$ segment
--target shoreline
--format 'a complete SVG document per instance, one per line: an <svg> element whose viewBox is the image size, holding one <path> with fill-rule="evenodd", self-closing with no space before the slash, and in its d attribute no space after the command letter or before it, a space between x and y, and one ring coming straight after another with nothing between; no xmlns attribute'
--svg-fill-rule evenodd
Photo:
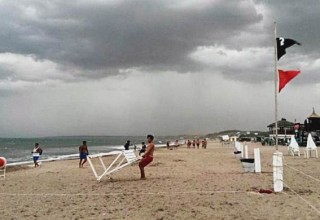
<svg viewBox="0 0 320 220"><path fill-rule="evenodd" d="M38 160L38 162L44 163L47 162L57 161L68 160L74 160L79 159L79 153L74 154L61 155L46 157L48 158ZM13 162L7 163L6 167L30 165L34 163L33 160L26 160L28 161L23 161ZM96 153L92 154L94 155L102 153L110 153L118 151L123 149L123 146L119 146L117 147L113 147L108 150L108 151ZM167 146L164 144L158 144L154 146L157 148L164 148ZM141 149L139 148L137 148L137 151ZM93 148L96 146L92 146ZM132 147L131 150L133 150ZM31 156L30 156L31 158L33 157ZM99 145L98 147L100 147ZM106 149L108 149L107 147ZM44 157L43 155L42 157Z"/></svg>
<svg viewBox="0 0 320 220"><path fill-rule="evenodd" d="M79 154L77 153L78 154L63 155L55 157L51 157L46 159L38 160L39 164L41 165L44 163L51 162L55 162L69 160L79 160ZM6 168L7 166L7 171L16 170L20 168L22 169L24 168L33 167L34 161L30 160L31 161L24 161L11 163L7 163ZM106 155L103 157L107 157L112 156L112 153L120 151L118 150L110 150L112 151L103 152L106 153L110 153L110 155ZM166 145L162 144L160 144L155 146L157 149L166 148ZM102 153L102 152L95 154L91 154L93 155L97 155ZM136 152L138 152L140 150L137 148ZM13 167L15 167L15 169L9 169ZM182 146L184 145L179 145Z"/></svg>

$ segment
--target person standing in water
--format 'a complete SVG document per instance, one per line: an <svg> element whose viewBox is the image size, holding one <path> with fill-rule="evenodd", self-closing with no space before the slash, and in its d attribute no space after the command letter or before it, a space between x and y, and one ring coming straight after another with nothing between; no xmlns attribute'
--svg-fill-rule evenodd
<svg viewBox="0 0 320 220"><path fill-rule="evenodd" d="M125 150L129 150L130 142L130 140L128 140L124 146Z"/></svg>
<svg viewBox="0 0 320 220"><path fill-rule="evenodd" d="M155 147L153 142L154 138L154 136L149 134L148 136L147 134L147 139L148 143L146 151L142 157L141 162L140 160L139 165L141 176L140 180L144 180L146 179L145 174L144 167L145 167L150 163L153 161L153 155L154 149Z"/></svg>
<svg viewBox="0 0 320 220"><path fill-rule="evenodd" d="M79 148L79 155L80 159L79 164L79 168L83 168L84 163L88 162L87 161L87 155L89 155L89 153L86 141L83 141L83 143Z"/></svg>

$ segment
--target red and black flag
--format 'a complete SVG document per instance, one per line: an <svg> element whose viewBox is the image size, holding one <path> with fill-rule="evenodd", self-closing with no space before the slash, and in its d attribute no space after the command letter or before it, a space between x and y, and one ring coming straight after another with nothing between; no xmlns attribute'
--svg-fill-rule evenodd
<svg viewBox="0 0 320 220"><path fill-rule="evenodd" d="M280 94L280 91L284 88L286 84L290 81L300 73L300 70L290 70L286 71L278 69L280 70L278 70L279 76L279 90L278 90Z"/></svg>
<svg viewBox="0 0 320 220"><path fill-rule="evenodd" d="M292 39L286 38L285 38L279 37L281 38L276 38L277 44L277 56L278 60L284 55L286 54L286 48L290 47L295 44L300 45L301 45L300 43Z"/></svg>

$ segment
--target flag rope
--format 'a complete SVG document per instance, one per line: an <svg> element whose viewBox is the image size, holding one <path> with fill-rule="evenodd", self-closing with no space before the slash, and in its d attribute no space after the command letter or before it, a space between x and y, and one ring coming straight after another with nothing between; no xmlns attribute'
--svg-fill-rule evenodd
<svg viewBox="0 0 320 220"><path fill-rule="evenodd" d="M312 176L307 174L302 171L292 167L286 164L284 164L285 166L291 169L301 173L302 174L318 182L320 182L320 179L318 179Z"/></svg>
<svg viewBox="0 0 320 220"><path fill-rule="evenodd" d="M166 195L175 194L209 194L220 193L218 194L228 193L232 194L239 193L246 193L248 194L252 192L248 191L181 191L171 192L162 191L158 192L139 192L141 193L133 192L123 192L103 193L0 193L1 196L111 196L126 195L130 194L131 195L161 195L168 194Z"/></svg>
<svg viewBox="0 0 320 220"><path fill-rule="evenodd" d="M301 196L295 191L284 182L282 183L289 189L299 198L303 201L310 207L320 215L320 210L318 209L305 199Z"/></svg>

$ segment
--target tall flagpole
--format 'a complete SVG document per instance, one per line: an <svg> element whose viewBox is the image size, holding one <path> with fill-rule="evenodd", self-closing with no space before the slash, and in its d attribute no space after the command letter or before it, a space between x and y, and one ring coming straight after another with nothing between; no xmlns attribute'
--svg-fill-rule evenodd
<svg viewBox="0 0 320 220"><path fill-rule="evenodd" d="M275 138L276 144L275 142L276 150L277 152L278 150L278 67L277 50L277 39L276 41L277 35L277 25L275 21L274 23L274 65L275 83Z"/></svg>

